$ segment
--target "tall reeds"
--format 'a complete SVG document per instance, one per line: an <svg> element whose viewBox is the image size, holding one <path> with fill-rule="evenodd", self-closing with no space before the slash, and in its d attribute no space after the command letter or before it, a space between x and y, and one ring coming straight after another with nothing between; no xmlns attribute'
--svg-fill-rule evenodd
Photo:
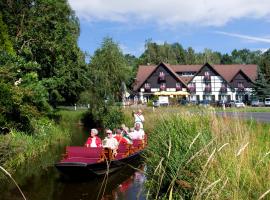
<svg viewBox="0 0 270 200"><path fill-rule="evenodd" d="M244 199L270 199L270 137L270 124L260 124L254 121L243 121L235 118L219 117L216 116L214 110L210 109L189 112L178 108L165 108L154 112L150 111L145 112L146 123L145 124L146 130L149 134L149 142L148 149L146 153L147 171L147 181L148 199L158 199L162 198L169 199Z"/></svg>

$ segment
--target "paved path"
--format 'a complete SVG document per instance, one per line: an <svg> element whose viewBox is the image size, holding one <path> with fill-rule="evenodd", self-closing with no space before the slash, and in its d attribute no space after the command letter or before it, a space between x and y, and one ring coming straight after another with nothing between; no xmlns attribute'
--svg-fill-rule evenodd
<svg viewBox="0 0 270 200"><path fill-rule="evenodd" d="M257 121L264 122L270 122L270 112L236 112L238 113L232 112L217 112L217 114L221 116L226 115L232 117L236 117L248 119L253 119Z"/></svg>

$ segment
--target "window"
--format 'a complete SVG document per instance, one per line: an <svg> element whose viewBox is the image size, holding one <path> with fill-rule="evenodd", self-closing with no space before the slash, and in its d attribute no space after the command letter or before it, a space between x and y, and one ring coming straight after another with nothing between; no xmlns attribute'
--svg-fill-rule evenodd
<svg viewBox="0 0 270 200"><path fill-rule="evenodd" d="M151 87L150 83L145 83L144 87L146 91L147 90L150 90L151 88Z"/></svg>
<svg viewBox="0 0 270 200"><path fill-rule="evenodd" d="M207 70L205 73L204 71L204 80L209 81L210 81L210 74Z"/></svg>
<svg viewBox="0 0 270 200"><path fill-rule="evenodd" d="M244 88L243 82L238 82L237 84L238 88Z"/></svg>
<svg viewBox="0 0 270 200"><path fill-rule="evenodd" d="M165 80L165 73L163 72L159 72L159 80Z"/></svg>
<svg viewBox="0 0 270 200"><path fill-rule="evenodd" d="M192 92L196 92L196 87L195 83L190 83L188 86L189 91Z"/></svg>
<svg viewBox="0 0 270 200"><path fill-rule="evenodd" d="M166 84L165 83L161 83L160 88L161 91L164 91L166 88Z"/></svg>
<svg viewBox="0 0 270 200"><path fill-rule="evenodd" d="M176 91L178 91L182 90L181 84L178 82L176 84Z"/></svg>

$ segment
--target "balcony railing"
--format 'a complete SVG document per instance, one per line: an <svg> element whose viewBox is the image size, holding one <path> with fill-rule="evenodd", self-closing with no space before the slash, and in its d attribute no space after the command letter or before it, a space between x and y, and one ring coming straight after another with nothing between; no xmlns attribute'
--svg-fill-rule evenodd
<svg viewBox="0 0 270 200"><path fill-rule="evenodd" d="M164 85L160 85L160 91L165 91L166 90L166 86Z"/></svg>
<svg viewBox="0 0 270 200"><path fill-rule="evenodd" d="M245 90L244 86L238 86L238 87L237 91L240 92L244 92Z"/></svg>
<svg viewBox="0 0 270 200"><path fill-rule="evenodd" d="M180 86L176 86L176 91L181 91L182 89L182 87Z"/></svg>
<svg viewBox="0 0 270 200"><path fill-rule="evenodd" d="M188 89L190 93L195 93L196 91L196 87L194 86L189 86Z"/></svg>

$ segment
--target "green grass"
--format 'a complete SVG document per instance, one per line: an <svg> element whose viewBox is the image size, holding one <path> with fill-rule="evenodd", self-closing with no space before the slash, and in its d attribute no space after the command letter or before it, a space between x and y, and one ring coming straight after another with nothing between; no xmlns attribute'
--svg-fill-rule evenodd
<svg viewBox="0 0 270 200"><path fill-rule="evenodd" d="M234 112L270 112L270 107L248 107L248 106L244 108L227 108L224 110L221 108L215 108L216 111Z"/></svg>
<svg viewBox="0 0 270 200"><path fill-rule="evenodd" d="M269 138L270 124L262 124L252 121L244 121L237 119L224 118L216 116L214 110L211 108L196 110L201 114L199 115L195 112L190 112L186 109L168 107L159 109L154 112L148 108L144 110L144 115L146 119L145 128L149 135L149 143L146 156L147 168L147 194L148 199L231 199L239 200L252 199L270 199L270 142ZM127 110L126 114L132 112Z"/></svg>

